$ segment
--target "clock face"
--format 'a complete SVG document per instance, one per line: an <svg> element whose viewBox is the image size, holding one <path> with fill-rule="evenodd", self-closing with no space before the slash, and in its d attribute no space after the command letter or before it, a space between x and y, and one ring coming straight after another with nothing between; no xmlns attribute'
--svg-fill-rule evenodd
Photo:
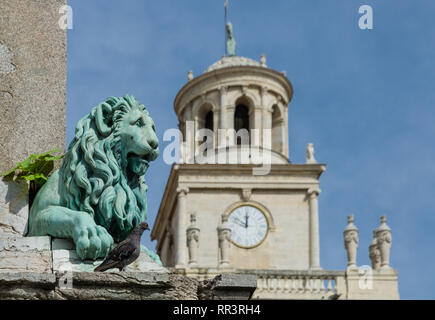
<svg viewBox="0 0 435 320"><path fill-rule="evenodd" d="M231 239L234 244L240 247L247 248L258 246L263 241L267 234L268 230L268 223L266 217L258 208L248 205L238 207L229 214L228 223L231 229Z"/></svg>

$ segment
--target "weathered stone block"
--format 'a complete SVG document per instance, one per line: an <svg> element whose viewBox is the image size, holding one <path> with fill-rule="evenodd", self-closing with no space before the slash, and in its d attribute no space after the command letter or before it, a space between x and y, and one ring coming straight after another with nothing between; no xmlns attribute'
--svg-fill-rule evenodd
<svg viewBox="0 0 435 320"><path fill-rule="evenodd" d="M74 248L74 245L72 241L68 239L53 239L52 243L53 265L53 271L60 271L87 272L93 272L94 268L100 264L103 260L92 261L88 260L82 261L78 256ZM145 252L141 252L141 254L137 260L131 264L127 266L125 271L130 272L151 272L168 273L169 271L152 260ZM119 269L109 269L108 272L119 272Z"/></svg>
<svg viewBox="0 0 435 320"><path fill-rule="evenodd" d="M53 263L53 269L55 272L58 271L86 272L93 272L93 270L99 263L99 261L94 261L86 260L82 261L76 254L75 250L58 249L52 251Z"/></svg>
<svg viewBox="0 0 435 320"><path fill-rule="evenodd" d="M28 204L28 184L23 181L17 182L13 181L9 181L1 177L0 182L0 238L7 238L11 236L17 236L22 235L26 232L29 211Z"/></svg>
<svg viewBox="0 0 435 320"><path fill-rule="evenodd" d="M206 280L200 284L198 295L200 300L247 300L251 298L256 288L257 282L257 276L252 274L222 274L210 280Z"/></svg>
<svg viewBox="0 0 435 320"><path fill-rule="evenodd" d="M33 251L22 252L18 251L0 251L0 273L7 272L31 272L48 273L52 271L52 260L50 251L45 251L41 252Z"/></svg>
<svg viewBox="0 0 435 320"><path fill-rule="evenodd" d="M0 251L17 251L21 252L36 251L50 251L50 236L40 236L38 237L11 237L3 239L0 238Z"/></svg>

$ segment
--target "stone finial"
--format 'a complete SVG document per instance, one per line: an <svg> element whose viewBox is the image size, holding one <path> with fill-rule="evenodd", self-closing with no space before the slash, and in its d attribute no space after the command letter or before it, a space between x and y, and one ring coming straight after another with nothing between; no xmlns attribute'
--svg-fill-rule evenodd
<svg viewBox="0 0 435 320"><path fill-rule="evenodd" d="M373 239L369 246L369 255L371 262L372 269L375 270L379 269L380 265L380 253L377 242L376 235L376 230L374 230L373 233Z"/></svg>
<svg viewBox="0 0 435 320"><path fill-rule="evenodd" d="M391 269L390 265L389 265L391 245L392 243L392 233L390 227L386 224L387 218L386 220L386 215L382 215L380 219L381 223L380 227L376 231L376 237L377 245L380 251L381 269Z"/></svg>
<svg viewBox="0 0 435 320"><path fill-rule="evenodd" d="M196 225L196 215L195 213L191 213L190 218L191 223L190 224L186 231L186 237L189 256L189 266L196 266L197 262L197 250L199 246L199 236L200 230Z"/></svg>
<svg viewBox="0 0 435 320"><path fill-rule="evenodd" d="M222 269L223 268L229 267L229 251L231 242L231 229L228 224L228 217L229 216L224 213L221 217L221 224L218 228L218 235L220 254L220 258L219 265Z"/></svg>
<svg viewBox="0 0 435 320"><path fill-rule="evenodd" d="M285 76L287 75L287 73L284 69L281 73Z"/></svg>
<svg viewBox="0 0 435 320"><path fill-rule="evenodd" d="M266 67L266 55L264 54L263 53L260 57L260 62L261 66Z"/></svg>
<svg viewBox="0 0 435 320"><path fill-rule="evenodd" d="M189 70L191 71L188 71L188 75L187 78L188 76L188 81L192 80L194 78L193 71Z"/></svg>
<svg viewBox="0 0 435 320"><path fill-rule="evenodd" d="M314 157L314 148L313 143L308 143L306 149L306 164L316 164L317 162Z"/></svg>
<svg viewBox="0 0 435 320"><path fill-rule="evenodd" d="M347 266L348 269L352 268L356 268L356 256L358 245L358 230L356 226L354 224L354 216L355 215L351 214L348 217L348 224L344 231L343 236L344 234L344 245L346 250L347 256L348 261Z"/></svg>

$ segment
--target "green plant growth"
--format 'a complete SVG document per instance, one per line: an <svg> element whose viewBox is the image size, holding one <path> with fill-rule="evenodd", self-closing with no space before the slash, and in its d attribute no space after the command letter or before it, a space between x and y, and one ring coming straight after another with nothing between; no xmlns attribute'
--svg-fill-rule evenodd
<svg viewBox="0 0 435 320"><path fill-rule="evenodd" d="M23 161L18 163L14 168L2 174L5 177L14 180L14 181L22 179L23 180L29 181L29 206L33 202L34 196L35 198L37 192L44 184L47 180L49 175L54 167L54 161L62 159L65 155L57 156L51 154L61 151L60 149L55 149L37 155L31 154L28 158Z"/></svg>

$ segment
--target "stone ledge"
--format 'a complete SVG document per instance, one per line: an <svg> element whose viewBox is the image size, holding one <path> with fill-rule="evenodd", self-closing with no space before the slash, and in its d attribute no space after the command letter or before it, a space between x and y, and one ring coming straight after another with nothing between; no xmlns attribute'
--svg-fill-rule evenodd
<svg viewBox="0 0 435 320"><path fill-rule="evenodd" d="M197 280L179 275L154 272L127 272L105 273L81 272L58 272L54 274L32 273L0 273L0 299L57 299L114 300L146 300L150 299L168 300L229 299L249 299L256 287L256 278L244 275L225 275L219 276L212 280L201 282Z"/></svg>
<svg viewBox="0 0 435 320"><path fill-rule="evenodd" d="M200 300L247 300L251 298L257 286L257 276L245 274L221 274L212 279L203 281L198 288L198 295Z"/></svg>
<svg viewBox="0 0 435 320"><path fill-rule="evenodd" d="M56 276L51 273L45 273L23 272L18 272L14 273L0 273L0 285L1 287L13 285L21 285L25 284L28 285L32 285L36 287L51 288L55 287L56 280Z"/></svg>
<svg viewBox="0 0 435 320"><path fill-rule="evenodd" d="M15 272L13 273L0 273L0 299L19 300L40 299L55 299L54 291L56 283L56 278L54 274L48 273L43 273Z"/></svg>
<svg viewBox="0 0 435 320"><path fill-rule="evenodd" d="M132 286L159 286L163 283L167 283L170 279L169 274L164 274L153 272L97 272L72 272L74 284L81 285L86 285L90 284L98 286L98 285L107 286L121 286L128 284ZM57 272L56 277L57 279L66 272Z"/></svg>
<svg viewBox="0 0 435 320"><path fill-rule="evenodd" d="M257 277L256 275L248 274L223 274L218 281L216 288L251 288L252 286L256 287L257 281Z"/></svg>

